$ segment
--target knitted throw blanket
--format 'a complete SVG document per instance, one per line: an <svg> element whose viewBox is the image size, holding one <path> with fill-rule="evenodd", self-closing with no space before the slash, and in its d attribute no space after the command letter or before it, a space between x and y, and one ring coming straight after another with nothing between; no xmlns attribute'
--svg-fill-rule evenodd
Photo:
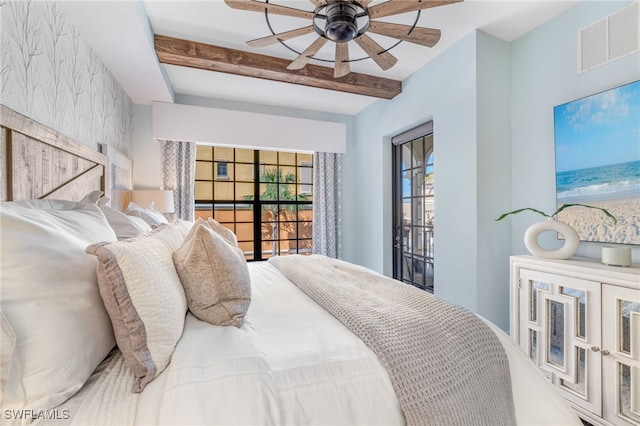
<svg viewBox="0 0 640 426"><path fill-rule="evenodd" d="M516 425L507 355L502 345L492 330L480 319L468 310L442 301L431 294L355 265L318 255L306 256L293 255L268 259L286 277L365 342L377 355L389 374L408 425Z"/></svg>

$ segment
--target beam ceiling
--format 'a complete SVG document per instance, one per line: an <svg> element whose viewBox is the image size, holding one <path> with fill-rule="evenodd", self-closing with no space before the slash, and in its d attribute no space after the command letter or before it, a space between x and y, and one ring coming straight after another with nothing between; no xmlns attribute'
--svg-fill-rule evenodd
<svg viewBox="0 0 640 426"><path fill-rule="evenodd" d="M386 99L391 99L401 93L403 82L364 74L352 73L340 78L333 78L334 69L315 65L308 65L299 70L287 70L291 60L258 54L159 35L155 35L155 51L161 63L201 69L282 82L362 95Z"/></svg>

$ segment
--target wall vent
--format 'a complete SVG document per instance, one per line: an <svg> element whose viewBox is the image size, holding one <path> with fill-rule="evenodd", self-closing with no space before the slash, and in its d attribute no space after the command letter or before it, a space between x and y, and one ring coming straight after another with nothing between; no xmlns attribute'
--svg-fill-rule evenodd
<svg viewBox="0 0 640 426"><path fill-rule="evenodd" d="M640 8L637 1L620 10L579 30L578 35L578 51L579 55L578 66L578 73L584 72L612 61L640 51Z"/></svg>

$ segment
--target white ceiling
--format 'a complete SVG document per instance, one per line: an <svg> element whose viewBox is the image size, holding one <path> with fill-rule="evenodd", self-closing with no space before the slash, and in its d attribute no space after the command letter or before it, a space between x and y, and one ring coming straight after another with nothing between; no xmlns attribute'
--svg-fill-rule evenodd
<svg viewBox="0 0 640 426"><path fill-rule="evenodd" d="M294 60L297 55L279 44L264 48L250 48L245 41L271 35L262 13L231 9L221 0L180 1L149 0L143 1L77 1L60 3L70 19L135 103L147 104L153 101L171 102L176 94L180 94L355 115L377 99L376 98L181 67L159 64L153 48L153 33ZM403 80L471 31L478 29L507 41L512 41L578 2L566 0L465 0L464 2L423 10L420 15L418 25L442 30L441 40L433 49L405 42L392 49L391 53L398 58L398 63L390 70L382 71L370 59L351 63L352 71L399 80ZM310 25L309 20L269 15L275 33ZM273 3L313 11L313 4L307 0L269 0ZM299 51L304 50L318 35L310 34L292 40L287 44ZM417 18L415 12L378 19L382 21L410 24ZM333 59L333 43L327 43L317 57ZM395 41L383 36L371 35L381 46L390 47ZM350 58L366 56L354 43L350 43ZM315 61L317 65L331 66L334 64ZM374 5L382 0L373 0Z"/></svg>

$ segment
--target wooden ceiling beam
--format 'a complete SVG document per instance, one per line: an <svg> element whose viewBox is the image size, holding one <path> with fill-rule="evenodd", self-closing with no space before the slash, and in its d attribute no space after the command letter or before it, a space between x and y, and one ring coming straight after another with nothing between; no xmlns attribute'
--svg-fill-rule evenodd
<svg viewBox="0 0 640 426"><path fill-rule="evenodd" d="M258 54L164 36L155 35L155 47L156 53L161 63L188 67L301 85L386 99L391 99L402 92L402 82L353 72L343 77L334 78L334 69L315 65L308 65L299 70L288 70L287 66L292 62L290 60Z"/></svg>

